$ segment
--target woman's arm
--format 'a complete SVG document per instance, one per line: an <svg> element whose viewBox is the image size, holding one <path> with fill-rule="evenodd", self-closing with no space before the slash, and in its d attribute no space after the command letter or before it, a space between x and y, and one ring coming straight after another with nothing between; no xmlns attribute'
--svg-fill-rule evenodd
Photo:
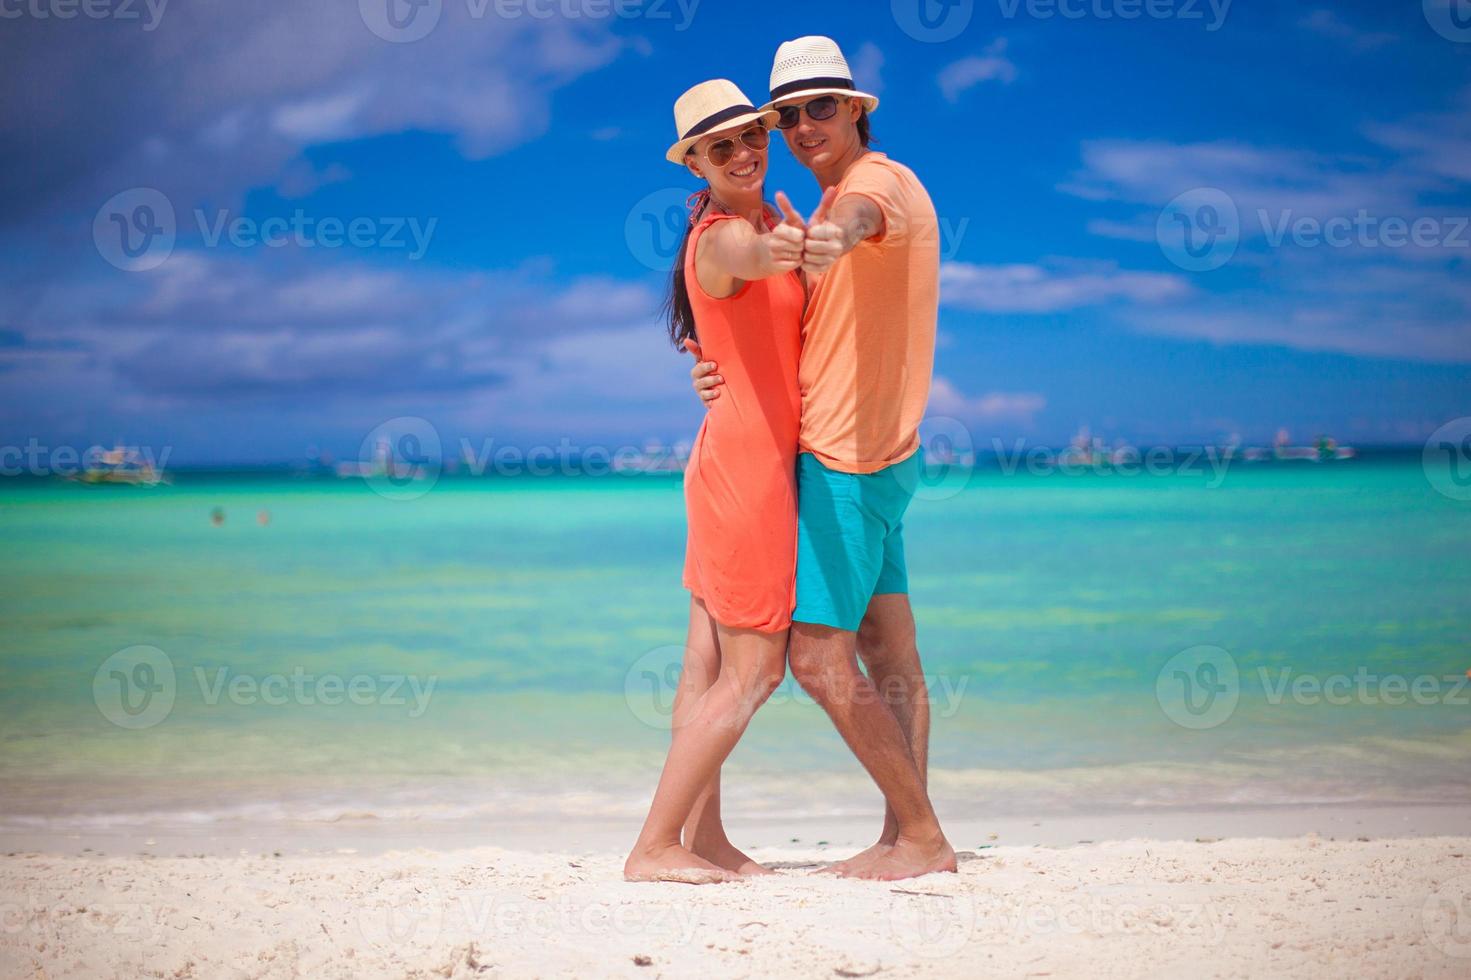
<svg viewBox="0 0 1471 980"><path fill-rule="evenodd" d="M795 270L802 265L804 228L793 224L790 217L767 233L759 233L749 222L742 220L721 221L706 230L698 242L695 265L700 287L709 295L720 298L732 295L743 282L767 278Z"/></svg>

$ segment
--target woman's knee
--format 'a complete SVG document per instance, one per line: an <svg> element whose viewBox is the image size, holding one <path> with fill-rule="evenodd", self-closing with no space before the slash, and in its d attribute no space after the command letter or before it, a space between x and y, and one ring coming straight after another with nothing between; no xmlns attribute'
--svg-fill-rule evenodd
<svg viewBox="0 0 1471 980"><path fill-rule="evenodd" d="M758 665L753 687L759 701L764 703L780 686L785 679L786 669L786 657L785 650L781 650L764 657Z"/></svg>

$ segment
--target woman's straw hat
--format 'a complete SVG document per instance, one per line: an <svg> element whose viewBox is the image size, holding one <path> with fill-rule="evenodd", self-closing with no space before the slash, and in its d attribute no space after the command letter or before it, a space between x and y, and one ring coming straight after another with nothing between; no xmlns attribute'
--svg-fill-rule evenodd
<svg viewBox="0 0 1471 980"><path fill-rule="evenodd" d="M681 164L688 151L703 135L718 129L736 128L759 120L767 129L773 128L778 114L774 111L757 109L734 83L725 79L715 79L698 84L684 92L674 104L675 128L680 137L668 150L666 157L670 162Z"/></svg>
<svg viewBox="0 0 1471 980"><path fill-rule="evenodd" d="M860 99L870 113L880 104L878 98L855 89L849 65L836 42L825 36L806 36L782 43L775 56L770 79L770 101L762 108L771 109L776 102L804 95L841 95Z"/></svg>

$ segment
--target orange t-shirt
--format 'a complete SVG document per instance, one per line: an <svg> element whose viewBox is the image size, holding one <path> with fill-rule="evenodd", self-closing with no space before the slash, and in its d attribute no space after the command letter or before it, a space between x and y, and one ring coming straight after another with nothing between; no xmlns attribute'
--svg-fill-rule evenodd
<svg viewBox="0 0 1471 980"><path fill-rule="evenodd" d="M837 185L839 195L860 193L874 201L885 217L885 233L862 242L815 282L803 323L803 343L799 372L802 407L799 446L829 468L851 473L871 473L908 458L919 446L918 427L924 415L932 374L938 311L939 249L938 221L932 202L913 172L878 152L869 152L852 166Z"/></svg>

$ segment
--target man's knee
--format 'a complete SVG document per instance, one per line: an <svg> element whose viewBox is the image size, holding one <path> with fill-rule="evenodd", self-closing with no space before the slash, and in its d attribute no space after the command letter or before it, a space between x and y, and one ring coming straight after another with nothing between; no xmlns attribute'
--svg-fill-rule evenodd
<svg viewBox="0 0 1471 980"><path fill-rule="evenodd" d="M837 681L849 670L854 669L851 664L853 652L851 636L835 629L799 623L793 630L793 637L788 650L788 662L793 676L804 690L821 703Z"/></svg>
<svg viewBox="0 0 1471 980"><path fill-rule="evenodd" d="M913 674L919 672L919 660L915 637L914 623L906 595L883 595L873 597L858 630L856 640L858 654L871 674Z"/></svg>
<svg viewBox="0 0 1471 980"><path fill-rule="evenodd" d="M857 653L871 676L916 675L921 673L919 655L912 636L895 635L877 627L871 627L867 633L861 627L857 639Z"/></svg>
<svg viewBox="0 0 1471 980"><path fill-rule="evenodd" d="M826 688L827 672L821 656L815 651L794 649L789 652L789 666L793 677L804 690L816 698Z"/></svg>

